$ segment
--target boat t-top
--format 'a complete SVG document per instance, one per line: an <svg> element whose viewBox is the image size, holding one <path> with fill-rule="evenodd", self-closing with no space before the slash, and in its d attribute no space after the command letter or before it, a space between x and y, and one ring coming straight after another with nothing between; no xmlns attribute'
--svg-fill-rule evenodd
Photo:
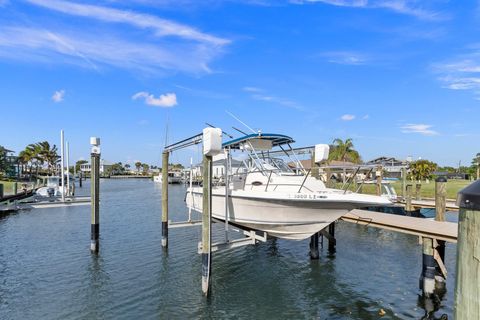
<svg viewBox="0 0 480 320"><path fill-rule="evenodd" d="M300 240L305 239L318 232L351 210L357 208L392 205L388 199L378 196L361 194L342 189L327 188L321 180L311 175L302 165L291 146L295 141L287 135L263 133L258 132L222 143L224 153L217 156L224 159L227 174L222 185L212 186L212 217L223 222L226 218L229 223L243 228L265 232L270 236L287 239ZM193 186L187 189L186 202L188 207L201 213L203 191L202 187ZM328 159L329 145L316 145L315 150L315 163ZM244 166L232 168L231 158L240 159ZM277 155L281 153L290 160L287 161ZM290 168L289 163L296 163L296 168Z"/></svg>

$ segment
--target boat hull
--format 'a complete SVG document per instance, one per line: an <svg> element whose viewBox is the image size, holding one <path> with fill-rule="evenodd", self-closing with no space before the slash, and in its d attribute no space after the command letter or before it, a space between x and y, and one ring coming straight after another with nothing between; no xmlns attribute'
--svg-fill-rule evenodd
<svg viewBox="0 0 480 320"><path fill-rule="evenodd" d="M314 201L295 201L286 199L262 199L250 197L238 196L231 196L229 199L229 212L228 221L232 223L247 228L267 232L269 236L286 239L295 240L303 240L320 231L352 209L345 205L339 206L333 203L322 203ZM212 214L213 218L225 221L225 199L224 195L214 194L212 197ZM187 205L196 211L202 212L203 198L203 193L188 192L186 199Z"/></svg>

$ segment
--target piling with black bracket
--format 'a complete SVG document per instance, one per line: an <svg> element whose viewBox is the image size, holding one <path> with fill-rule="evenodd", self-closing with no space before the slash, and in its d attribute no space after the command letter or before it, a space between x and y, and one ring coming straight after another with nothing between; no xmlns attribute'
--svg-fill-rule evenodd
<svg viewBox="0 0 480 320"><path fill-rule="evenodd" d="M201 255L202 259L202 291L204 295L208 295L210 284L211 262L211 209L212 197L211 193L212 181L212 157L204 154L203 159L203 197L202 220L202 251Z"/></svg>
<svg viewBox="0 0 480 320"><path fill-rule="evenodd" d="M438 221L445 221L446 205L446 191L447 179L444 177L438 177L435 181L435 207L436 211L435 220ZM445 241L437 240L437 245L435 249L438 254L438 258L441 261L437 261L436 272L436 283L439 288L444 288L445 284L445 276L439 263L443 263L445 260Z"/></svg>
<svg viewBox="0 0 480 320"><path fill-rule="evenodd" d="M436 265L434 257L434 239L424 237L422 240L422 245L423 249L422 254L422 270L419 283L420 287L423 291L424 296L429 297L434 293L435 285L435 277Z"/></svg>
<svg viewBox="0 0 480 320"><path fill-rule="evenodd" d="M330 234L328 246L328 249L330 253L335 253L336 249L335 229L335 222L333 222L329 225L329 229L328 233Z"/></svg>
<svg viewBox="0 0 480 320"><path fill-rule="evenodd" d="M99 252L99 229L100 231L99 222L99 190L100 168L100 138L93 137L89 139L92 146L91 151L91 245L90 247L92 252Z"/></svg>
<svg viewBox="0 0 480 320"><path fill-rule="evenodd" d="M457 268L455 293L454 298L455 302L454 306L455 320L477 319L480 314L480 246L479 242L480 234L480 179L460 191L457 197L457 204L460 209L459 213L456 268Z"/></svg>
<svg viewBox="0 0 480 320"><path fill-rule="evenodd" d="M161 241L162 247L167 248L168 246L168 181L169 159L169 151L164 151L162 155L162 239Z"/></svg>

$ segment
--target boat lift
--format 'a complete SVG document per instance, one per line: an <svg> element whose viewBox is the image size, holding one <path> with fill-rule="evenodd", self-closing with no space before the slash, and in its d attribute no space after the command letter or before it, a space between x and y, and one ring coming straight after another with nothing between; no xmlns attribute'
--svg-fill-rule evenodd
<svg viewBox="0 0 480 320"><path fill-rule="evenodd" d="M205 296L209 294L211 269L212 252L221 251L258 243L260 241L265 242L267 239L267 233L263 231L263 235L258 235L256 230L247 230L236 226L238 229L231 228L235 231L242 232L245 238L231 240L228 238L229 222L228 202L229 200L229 173L231 170L231 164L230 149L222 147L222 134L226 134L221 129L209 127L204 129L203 132L165 147L162 156L162 245L165 249L168 248L168 228L175 228L197 226L202 225L202 240L198 245L198 253L202 255L202 290ZM191 208L189 208L188 221L183 221L173 222L168 220L168 172L169 154L175 151L199 144L203 142L203 201L202 220L192 220L191 215ZM223 221L212 218L212 157L221 153L225 153L225 218L223 222L225 226L225 241L217 243L211 243L211 225L213 219L215 223ZM192 186L192 170L190 173L190 189Z"/></svg>

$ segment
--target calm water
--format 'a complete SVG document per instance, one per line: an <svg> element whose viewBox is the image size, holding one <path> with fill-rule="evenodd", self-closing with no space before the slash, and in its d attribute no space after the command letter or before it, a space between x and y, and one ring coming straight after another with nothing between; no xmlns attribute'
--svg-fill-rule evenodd
<svg viewBox="0 0 480 320"><path fill-rule="evenodd" d="M286 319L296 318L319 319L378 319L380 308L387 312L383 319L419 319L425 316L424 303L419 297L418 282L421 266L421 248L416 237L345 223L337 223L337 253L331 257L323 247L319 261L310 261L308 254L308 240L299 242L275 240L226 252L215 253L213 257L212 297L206 300L201 293L201 260L196 250L201 228L171 229L168 254L161 247L161 189L151 181L139 180L101 180L101 241L99 256L90 254L90 206L26 211L0 219L0 319L118 319L215 318ZM454 245L447 244L446 263L449 274L446 293L431 320L446 314L452 319L453 297L455 270ZM173 186L170 190L170 217L175 220L185 220L184 191L183 186ZM223 225L216 225L216 236L221 238ZM89 193L88 181L79 193Z"/></svg>

